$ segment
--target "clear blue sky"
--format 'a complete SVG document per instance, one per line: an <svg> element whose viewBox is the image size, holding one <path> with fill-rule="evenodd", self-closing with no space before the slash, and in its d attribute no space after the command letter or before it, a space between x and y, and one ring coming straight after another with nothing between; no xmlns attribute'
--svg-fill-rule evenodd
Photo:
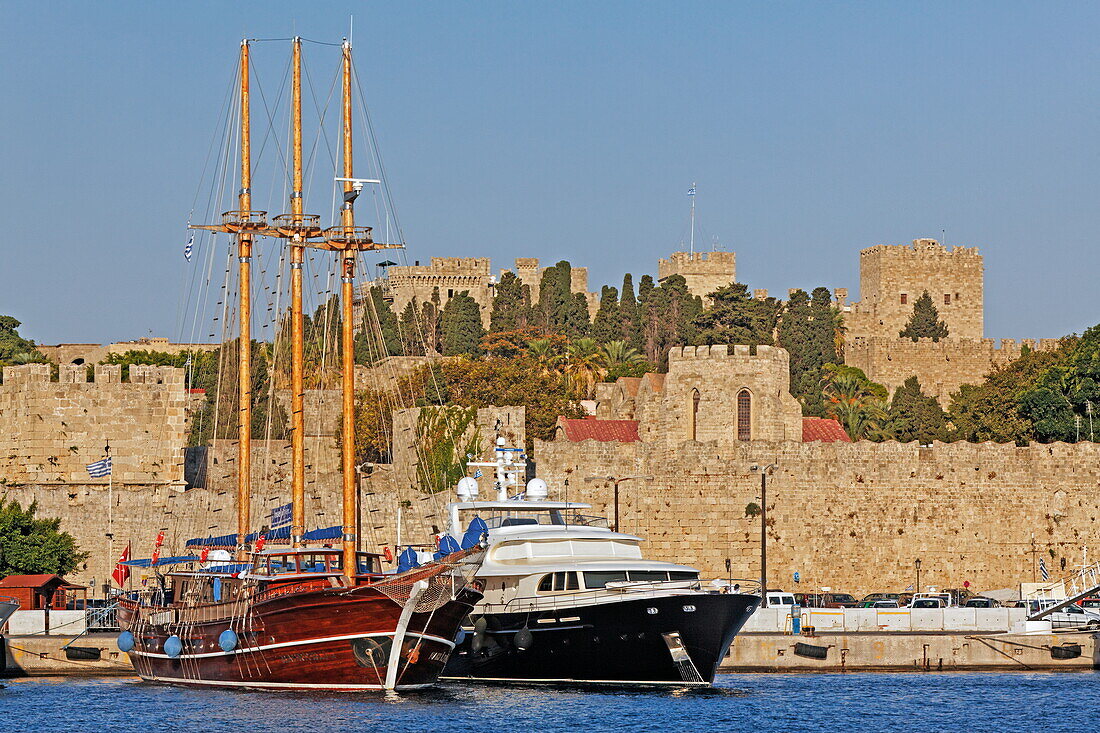
<svg viewBox="0 0 1100 733"><path fill-rule="evenodd" d="M438 255L492 257L498 269L520 255L589 266L593 287L649 271L687 235L687 187L697 180L701 238L737 251L739 280L782 296L788 287L845 286L857 295L859 248L929 236L983 249L986 265L986 333L992 337L1054 337L1096 324L1100 218L1099 5L1082 3L479 2L393 3L306 2L5 2L1 4L0 214L4 217L1 311L24 320L24 333L42 343L111 341L155 334L177 337L186 220L241 37L302 36L339 41L354 13L356 53L412 260Z"/></svg>

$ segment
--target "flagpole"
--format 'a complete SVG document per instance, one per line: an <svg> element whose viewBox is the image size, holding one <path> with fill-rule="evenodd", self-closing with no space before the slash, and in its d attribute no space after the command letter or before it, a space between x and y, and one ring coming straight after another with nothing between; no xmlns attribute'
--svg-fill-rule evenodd
<svg viewBox="0 0 1100 733"><path fill-rule="evenodd" d="M696 183L693 182L691 190L691 204L690 223L691 221L690 230L690 253L694 254L694 243L695 233L694 229L695 213L695 207Z"/></svg>
<svg viewBox="0 0 1100 733"><path fill-rule="evenodd" d="M113 526L113 510L114 506L113 495L113 465L109 464L108 479L109 477L108 490L108 536L109 548L108 557L114 557L113 544L114 535ZM110 449L109 440L107 440L105 447L108 461L110 461Z"/></svg>

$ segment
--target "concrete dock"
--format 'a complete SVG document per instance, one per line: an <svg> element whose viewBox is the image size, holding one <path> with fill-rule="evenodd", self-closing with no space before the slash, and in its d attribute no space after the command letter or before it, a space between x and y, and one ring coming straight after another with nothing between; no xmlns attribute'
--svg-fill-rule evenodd
<svg viewBox="0 0 1100 733"><path fill-rule="evenodd" d="M133 669L126 654L119 651L116 645L117 633L85 634L78 637L53 635L13 636L0 636L0 677L41 676L92 676L133 675Z"/></svg>
<svg viewBox="0 0 1100 733"><path fill-rule="evenodd" d="M752 632L739 634L721 666L723 672L824 672L863 671L1086 670L1100 667L1096 632L1075 632L1054 633L906 632L827 632L809 636Z"/></svg>

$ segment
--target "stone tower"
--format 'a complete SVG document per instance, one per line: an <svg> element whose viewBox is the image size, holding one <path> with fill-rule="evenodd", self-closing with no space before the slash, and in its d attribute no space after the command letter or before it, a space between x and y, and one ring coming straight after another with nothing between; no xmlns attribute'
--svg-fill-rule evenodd
<svg viewBox="0 0 1100 733"><path fill-rule="evenodd" d="M719 288L736 281L735 252L673 252L669 259L661 259L658 263L658 279L662 280L677 273L685 278L689 292L693 295L704 297Z"/></svg>
<svg viewBox="0 0 1100 733"><path fill-rule="evenodd" d="M983 259L977 248L954 247L950 250L934 239L915 239L911 246L878 245L862 250L860 258L860 302L852 304L846 315L849 339L871 337L897 338L912 314L915 301L927 290L942 319L949 328L949 338L953 340L980 340L984 332L983 290Z"/></svg>

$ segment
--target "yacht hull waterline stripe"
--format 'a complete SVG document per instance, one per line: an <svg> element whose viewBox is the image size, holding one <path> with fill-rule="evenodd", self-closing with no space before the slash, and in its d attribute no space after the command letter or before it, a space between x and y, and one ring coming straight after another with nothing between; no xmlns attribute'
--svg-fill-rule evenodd
<svg viewBox="0 0 1100 733"><path fill-rule="evenodd" d="M195 686L217 686L251 688L308 689L321 689L337 691L383 690L384 686L380 684L307 683L287 682L239 681L224 681L150 676L143 679L148 681ZM433 685L429 683L401 685L396 686L396 691L423 689L429 688Z"/></svg>
<svg viewBox="0 0 1100 733"><path fill-rule="evenodd" d="M176 657L170 657L166 654L136 650L130 650L129 654L146 657L169 659L188 659L221 657L260 652L272 649L358 639L376 637L388 637L393 635L387 632L374 632L376 633L354 634L285 642L254 647L240 648L227 652L222 651L193 654L180 654ZM440 643L451 649L455 646L455 642L433 635L407 631L406 636L415 637Z"/></svg>
<svg viewBox="0 0 1100 733"><path fill-rule="evenodd" d="M443 681L451 681L481 683L487 683L491 682L529 684L577 684L581 685L622 686L703 687L708 687L712 685L708 682L660 681L614 680L592 680L561 678L513 678L449 676L441 675L439 679Z"/></svg>

